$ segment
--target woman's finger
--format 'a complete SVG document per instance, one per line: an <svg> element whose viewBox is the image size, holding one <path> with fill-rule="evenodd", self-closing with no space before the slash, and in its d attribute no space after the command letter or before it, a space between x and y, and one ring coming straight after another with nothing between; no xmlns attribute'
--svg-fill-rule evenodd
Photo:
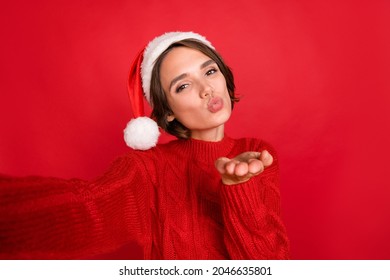
<svg viewBox="0 0 390 280"><path fill-rule="evenodd" d="M271 165L273 161L273 157L272 156L267 150L265 150L261 152L260 159L262 162L265 168L266 167L267 167Z"/></svg>
<svg viewBox="0 0 390 280"><path fill-rule="evenodd" d="M247 175L249 171L249 167L247 162L239 162L239 163L235 165L234 174L239 177L241 177Z"/></svg>
<svg viewBox="0 0 390 280"><path fill-rule="evenodd" d="M225 174L226 172L226 163L230 161L230 159L225 157L220 157L222 158L218 158L215 162L215 166L216 168L220 174Z"/></svg>
<svg viewBox="0 0 390 280"><path fill-rule="evenodd" d="M249 172L252 174L256 175L260 173L264 170L264 166L263 162L257 159L253 159L248 162L249 167Z"/></svg>

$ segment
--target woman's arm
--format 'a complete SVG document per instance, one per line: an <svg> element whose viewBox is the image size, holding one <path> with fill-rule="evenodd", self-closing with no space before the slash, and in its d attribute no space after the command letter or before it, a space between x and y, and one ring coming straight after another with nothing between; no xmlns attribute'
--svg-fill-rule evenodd
<svg viewBox="0 0 390 280"><path fill-rule="evenodd" d="M142 172L137 172L137 163L129 157L122 157L115 161L106 173L93 182L87 182L75 179L67 180L55 178L30 177L20 178L0 177L0 259L76 259L112 251L124 244L132 238L142 243L147 221L146 207L148 181Z"/></svg>
<svg viewBox="0 0 390 280"><path fill-rule="evenodd" d="M233 184L229 185L223 184L221 188L222 207L225 230L225 234L224 238L226 246L232 259L289 259L289 243L285 228L280 216L280 199L278 171L278 162L274 154L273 159L271 164L266 163L259 174L252 175L241 183Z"/></svg>

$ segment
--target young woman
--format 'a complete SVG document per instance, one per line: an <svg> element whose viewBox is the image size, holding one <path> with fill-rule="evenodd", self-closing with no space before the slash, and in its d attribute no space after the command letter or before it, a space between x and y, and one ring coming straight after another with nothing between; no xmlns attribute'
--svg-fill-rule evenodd
<svg viewBox="0 0 390 280"><path fill-rule="evenodd" d="M134 239L144 247L144 259L289 259L289 244L285 228L280 216L280 199L278 177L278 161L273 149L263 140L245 138L236 140L229 137L224 133L224 126L231 114L233 106L236 101L233 75L209 41L200 35L192 32L171 32L156 38L137 56L130 73L129 90L134 114L138 117L130 122L125 131L125 140L132 149L114 162L106 173L92 182L33 177L16 179L1 178L0 229L0 258L59 258L63 259L78 258L112 251ZM158 135L157 125L179 139L165 144L156 144ZM153 108L152 117L157 123L143 116L142 99L144 95Z"/></svg>

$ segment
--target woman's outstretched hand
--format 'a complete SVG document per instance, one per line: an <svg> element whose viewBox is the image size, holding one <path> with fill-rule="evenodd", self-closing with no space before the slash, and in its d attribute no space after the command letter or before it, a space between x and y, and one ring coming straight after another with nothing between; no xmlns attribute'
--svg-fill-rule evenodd
<svg viewBox="0 0 390 280"><path fill-rule="evenodd" d="M215 162L215 166L220 174L222 178L222 182L226 185L232 185L241 183L247 181L251 178L261 173L267 167L271 165L273 161L273 156L267 151L265 150L261 152L245 152L231 159L224 157L218 158Z"/></svg>

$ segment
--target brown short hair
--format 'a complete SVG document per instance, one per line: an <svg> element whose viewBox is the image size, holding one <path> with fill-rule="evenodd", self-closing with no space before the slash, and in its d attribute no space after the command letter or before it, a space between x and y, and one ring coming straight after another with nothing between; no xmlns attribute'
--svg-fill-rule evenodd
<svg viewBox="0 0 390 280"><path fill-rule="evenodd" d="M152 72L150 90L150 100L153 108L152 113L152 118L154 118L160 127L169 133L177 137L186 139L191 136L191 131L176 119L170 122L167 121L167 117L173 113L169 105L164 91L161 84L160 75L160 70L161 64L167 53L176 47L186 47L198 50L216 62L221 72L225 78L228 91L231 100L232 108L234 107L234 103L240 101L235 95L235 89L234 78L231 70L224 62L221 56L217 52L200 41L195 39L187 39L171 44L156 60Z"/></svg>

